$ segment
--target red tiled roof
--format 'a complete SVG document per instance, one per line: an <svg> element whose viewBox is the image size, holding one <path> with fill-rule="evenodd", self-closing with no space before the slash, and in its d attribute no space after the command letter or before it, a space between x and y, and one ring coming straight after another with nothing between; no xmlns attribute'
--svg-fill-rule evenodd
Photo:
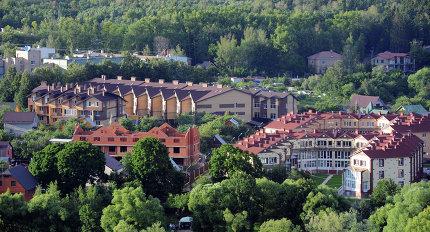
<svg viewBox="0 0 430 232"><path fill-rule="evenodd" d="M387 158L404 157L408 157L412 155L416 150L423 146L423 141L416 136L412 134L405 134L403 135L397 132L395 132L389 135L381 135L377 137L379 139L372 143L368 147L363 149L362 152L371 158Z"/></svg>

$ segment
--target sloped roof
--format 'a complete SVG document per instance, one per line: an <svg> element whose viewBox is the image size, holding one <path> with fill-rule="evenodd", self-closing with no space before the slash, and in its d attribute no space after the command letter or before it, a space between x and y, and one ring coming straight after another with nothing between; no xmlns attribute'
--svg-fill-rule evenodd
<svg viewBox="0 0 430 232"><path fill-rule="evenodd" d="M119 170L123 169L123 165L117 160L115 158L110 156L111 155L104 154L105 158L105 165L111 169L111 170L116 171L121 171Z"/></svg>
<svg viewBox="0 0 430 232"><path fill-rule="evenodd" d="M23 186L25 190L30 190L34 189L37 185L37 181L36 180L33 176L24 165L18 165L8 169L4 174L8 175L9 174L13 177Z"/></svg>
<svg viewBox="0 0 430 232"><path fill-rule="evenodd" d="M34 112L6 112L3 119L4 123L14 124L33 123L34 120L36 116L36 113Z"/></svg>
<svg viewBox="0 0 430 232"><path fill-rule="evenodd" d="M378 54L377 53L377 57L384 59L392 59L396 57L405 57L409 55L406 53L394 53L387 51L386 51Z"/></svg>
<svg viewBox="0 0 430 232"><path fill-rule="evenodd" d="M407 114L414 113L422 115L428 115L429 112L421 105L419 104L417 105L405 105L399 108L397 111L403 110L404 111L403 113Z"/></svg>
<svg viewBox="0 0 430 232"><path fill-rule="evenodd" d="M342 55L339 54L333 51L322 51L308 57L308 59L330 59L328 58L334 59L332 58L338 59L342 59Z"/></svg>
<svg viewBox="0 0 430 232"><path fill-rule="evenodd" d="M350 105L352 106L356 106L364 108L368 106L369 104L370 103L375 104L379 102L383 104L383 102L380 98L379 96L370 96L353 94L351 97Z"/></svg>

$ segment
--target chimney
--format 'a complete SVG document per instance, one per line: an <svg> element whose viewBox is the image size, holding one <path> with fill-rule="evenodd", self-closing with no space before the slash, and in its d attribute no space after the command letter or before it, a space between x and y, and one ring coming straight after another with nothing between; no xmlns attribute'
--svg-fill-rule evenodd
<svg viewBox="0 0 430 232"><path fill-rule="evenodd" d="M49 92L51 90L51 86L49 84L47 87L47 91Z"/></svg>
<svg viewBox="0 0 430 232"><path fill-rule="evenodd" d="M60 92L64 92L64 87L62 85L60 88Z"/></svg>
<svg viewBox="0 0 430 232"><path fill-rule="evenodd" d="M122 76L117 76L117 80L122 80Z"/></svg>
<svg viewBox="0 0 430 232"><path fill-rule="evenodd" d="M179 83L179 81L177 80L172 80L173 85L178 85Z"/></svg>
<svg viewBox="0 0 430 232"><path fill-rule="evenodd" d="M201 83L201 86L206 88L207 86L208 88L208 84L206 83Z"/></svg>
<svg viewBox="0 0 430 232"><path fill-rule="evenodd" d="M133 76L129 79L134 82L135 80L136 82L136 77L134 76Z"/></svg>
<svg viewBox="0 0 430 232"><path fill-rule="evenodd" d="M54 89L55 91L56 86L55 82L54 84L53 82L51 87L53 91Z"/></svg>
<svg viewBox="0 0 430 232"><path fill-rule="evenodd" d="M104 80L108 79L107 78L107 76L105 75L101 75L101 79Z"/></svg>
<svg viewBox="0 0 430 232"><path fill-rule="evenodd" d="M150 83L150 78L145 78L144 81L146 83Z"/></svg>
<svg viewBox="0 0 430 232"><path fill-rule="evenodd" d="M193 86L193 82L189 81L186 82L187 86Z"/></svg>
<svg viewBox="0 0 430 232"><path fill-rule="evenodd" d="M159 79L159 84L164 84L164 79Z"/></svg>

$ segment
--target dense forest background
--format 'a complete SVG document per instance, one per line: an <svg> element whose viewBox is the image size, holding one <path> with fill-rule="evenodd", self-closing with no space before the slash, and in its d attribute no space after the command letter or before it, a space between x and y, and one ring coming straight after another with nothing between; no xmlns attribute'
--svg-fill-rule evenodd
<svg viewBox="0 0 430 232"><path fill-rule="evenodd" d="M425 45L430 44L430 1L425 0L241 0L119 0L2 0L0 4L0 26L5 29L0 34L1 52L5 55L13 54L14 47L29 44L54 47L66 54L76 49L102 49L115 52L126 51L130 52L141 51L153 54L157 53L160 49L181 47L195 64L208 60L215 61L221 68L221 74L234 75L265 74L274 76L287 73L294 75L303 75L306 71L306 57L322 50L332 50L342 53L353 53L349 58L353 60L362 61L381 51L406 52L410 51L411 41Z"/></svg>

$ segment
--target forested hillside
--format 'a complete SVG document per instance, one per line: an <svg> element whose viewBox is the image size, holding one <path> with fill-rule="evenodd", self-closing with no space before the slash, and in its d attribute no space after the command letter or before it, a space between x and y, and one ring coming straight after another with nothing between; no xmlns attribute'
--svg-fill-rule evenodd
<svg viewBox="0 0 430 232"><path fill-rule="evenodd" d="M241 1L227 0L83 0L1 0L0 5L0 26L5 29L0 34L1 53L10 54L15 46L30 44L54 47L66 53L76 49L103 49L109 51L145 51L153 54L162 49L180 47L193 59L193 63L200 63L206 60L216 61L222 73L230 75L259 74L277 75L287 73L299 75L306 73L306 57L319 51L331 49L344 54L354 50L351 59L361 61L381 51L406 52L410 51L410 43L414 40L425 45L430 43L430 0L424 0L265 0L245 0Z"/></svg>

